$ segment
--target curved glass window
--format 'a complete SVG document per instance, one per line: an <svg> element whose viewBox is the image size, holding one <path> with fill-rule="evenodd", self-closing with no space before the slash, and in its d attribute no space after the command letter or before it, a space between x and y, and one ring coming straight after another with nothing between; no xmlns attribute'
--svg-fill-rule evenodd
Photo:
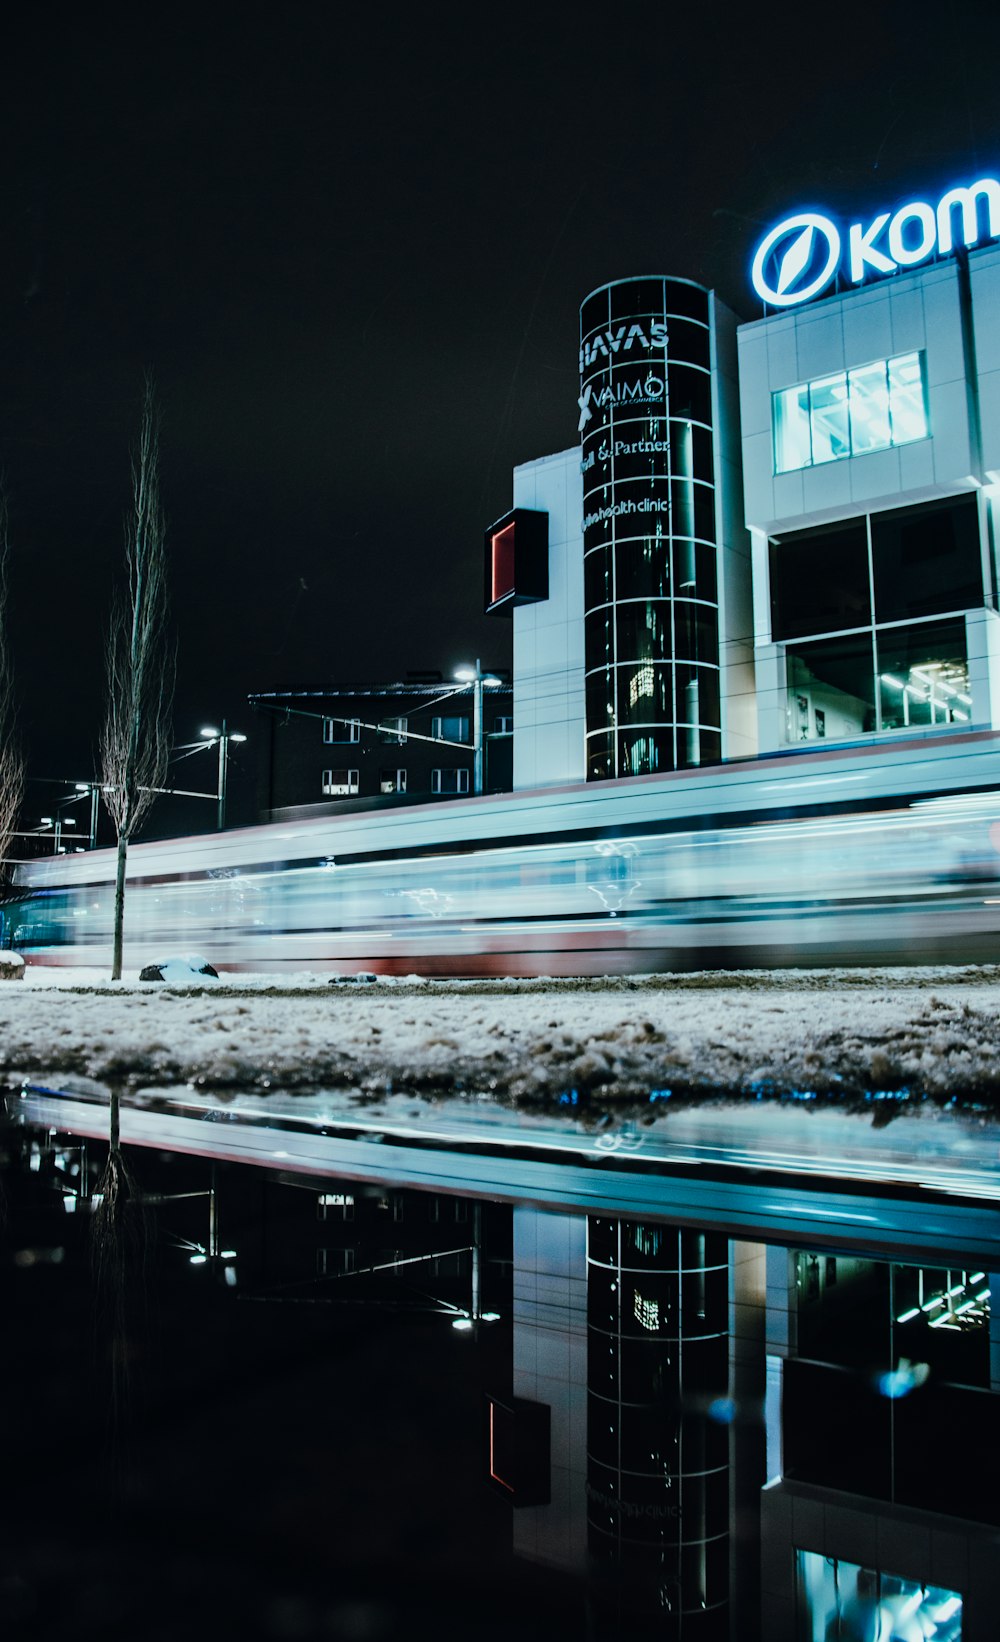
<svg viewBox="0 0 1000 1642"><path fill-rule="evenodd" d="M588 611L597 606L608 603L613 599L612 547L608 542L584 557L584 590L585 604Z"/></svg>
<svg viewBox="0 0 1000 1642"><path fill-rule="evenodd" d="M668 368L669 404L671 416L687 418L712 426L711 378L707 372L671 361Z"/></svg>
<svg viewBox="0 0 1000 1642"><path fill-rule="evenodd" d="M674 653L678 660L701 662L714 664L718 656L718 615L714 605L679 599L673 605L674 631Z"/></svg>
<svg viewBox="0 0 1000 1642"><path fill-rule="evenodd" d="M623 727L629 725L655 725L671 719L673 706L673 671L669 663L639 662L617 667L617 704L618 722ZM633 769L626 773L639 773Z"/></svg>
<svg viewBox="0 0 1000 1642"><path fill-rule="evenodd" d="M670 566L669 539L662 535L616 540L614 551L617 598L625 600L638 597L666 597L670 590Z"/></svg>
<svg viewBox="0 0 1000 1642"><path fill-rule="evenodd" d="M586 668L591 669L614 665L614 606L606 605L588 613L585 618L585 648Z"/></svg>
<svg viewBox="0 0 1000 1642"><path fill-rule="evenodd" d="M673 480L670 487L671 509L671 526L673 534L685 537L697 537L709 542L715 542L715 488L695 480Z"/></svg>
<svg viewBox="0 0 1000 1642"><path fill-rule="evenodd" d="M710 369L711 359L710 332L704 323L695 323L676 316L669 316L667 320L669 360L701 367L706 370Z"/></svg>
<svg viewBox="0 0 1000 1642"><path fill-rule="evenodd" d="M587 674L585 681L586 709L588 726L597 731L598 724L612 730L614 726L615 701L614 674L611 668Z"/></svg>
<svg viewBox="0 0 1000 1642"><path fill-rule="evenodd" d="M647 601L618 603L616 620L617 636L617 657L620 664L635 660L644 661L669 661L671 654L670 601Z"/></svg>

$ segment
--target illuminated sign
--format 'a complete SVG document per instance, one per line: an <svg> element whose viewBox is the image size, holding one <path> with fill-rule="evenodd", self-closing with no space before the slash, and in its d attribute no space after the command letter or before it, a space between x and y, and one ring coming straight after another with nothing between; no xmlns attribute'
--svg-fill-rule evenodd
<svg viewBox="0 0 1000 1642"><path fill-rule="evenodd" d="M751 281L758 296L769 306L787 307L806 302L823 292L838 274L854 285L871 277L888 275L925 261L935 255L947 255L957 247L971 248L983 241L1000 238L1000 181L983 178L969 185L950 188L935 206L918 199L849 226L845 235L831 217L815 211L796 213L772 228L757 247L751 267Z"/></svg>
<svg viewBox="0 0 1000 1642"><path fill-rule="evenodd" d="M515 508L499 520L485 533L484 608L486 614L508 615L514 606L548 599L548 513L538 510Z"/></svg>

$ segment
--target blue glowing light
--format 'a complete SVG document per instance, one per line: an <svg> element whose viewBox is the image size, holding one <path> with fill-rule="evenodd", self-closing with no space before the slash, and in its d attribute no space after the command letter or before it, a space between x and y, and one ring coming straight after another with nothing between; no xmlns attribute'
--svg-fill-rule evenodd
<svg viewBox="0 0 1000 1642"><path fill-rule="evenodd" d="M817 211L800 212L784 219L767 233L755 251L751 267L751 281L758 296L771 307L788 307L808 301L828 288L838 273L855 285L873 276L887 276L935 257L949 255L957 247L970 248L986 240L1000 239L1000 182L988 176L971 183L950 187L935 206L925 200L910 200L889 211L880 211L867 220L850 223L846 235L847 253L842 262L843 234L831 217Z"/></svg>

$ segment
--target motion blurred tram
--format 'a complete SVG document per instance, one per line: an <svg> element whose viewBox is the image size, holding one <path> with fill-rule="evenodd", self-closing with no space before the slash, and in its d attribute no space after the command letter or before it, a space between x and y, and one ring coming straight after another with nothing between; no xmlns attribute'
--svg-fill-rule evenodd
<svg viewBox="0 0 1000 1642"><path fill-rule="evenodd" d="M656 776L399 807L315 813L246 829L130 846L125 911L125 965L130 972L175 953L200 952L219 970L486 976L581 975L786 965L991 962L1000 960L1000 733L930 734L903 740L779 755ZM32 964L110 966L116 852L102 849L21 864L3 912L7 939Z"/></svg>

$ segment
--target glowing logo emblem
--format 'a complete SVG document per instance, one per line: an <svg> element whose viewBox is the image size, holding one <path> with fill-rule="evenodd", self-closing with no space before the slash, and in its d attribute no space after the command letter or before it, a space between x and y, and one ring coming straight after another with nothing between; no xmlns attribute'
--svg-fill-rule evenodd
<svg viewBox="0 0 1000 1642"><path fill-rule="evenodd" d="M593 412L590 402L592 394L592 386L587 384L582 395L577 398L581 413L577 432L582 432L587 423L593 417Z"/></svg>
<svg viewBox="0 0 1000 1642"><path fill-rule="evenodd" d="M755 290L762 300L773 306L788 306L808 300L819 293L832 279L839 264L841 252L841 235L831 219L817 213L802 213L786 219L769 232L756 251L752 265L751 278Z"/></svg>

